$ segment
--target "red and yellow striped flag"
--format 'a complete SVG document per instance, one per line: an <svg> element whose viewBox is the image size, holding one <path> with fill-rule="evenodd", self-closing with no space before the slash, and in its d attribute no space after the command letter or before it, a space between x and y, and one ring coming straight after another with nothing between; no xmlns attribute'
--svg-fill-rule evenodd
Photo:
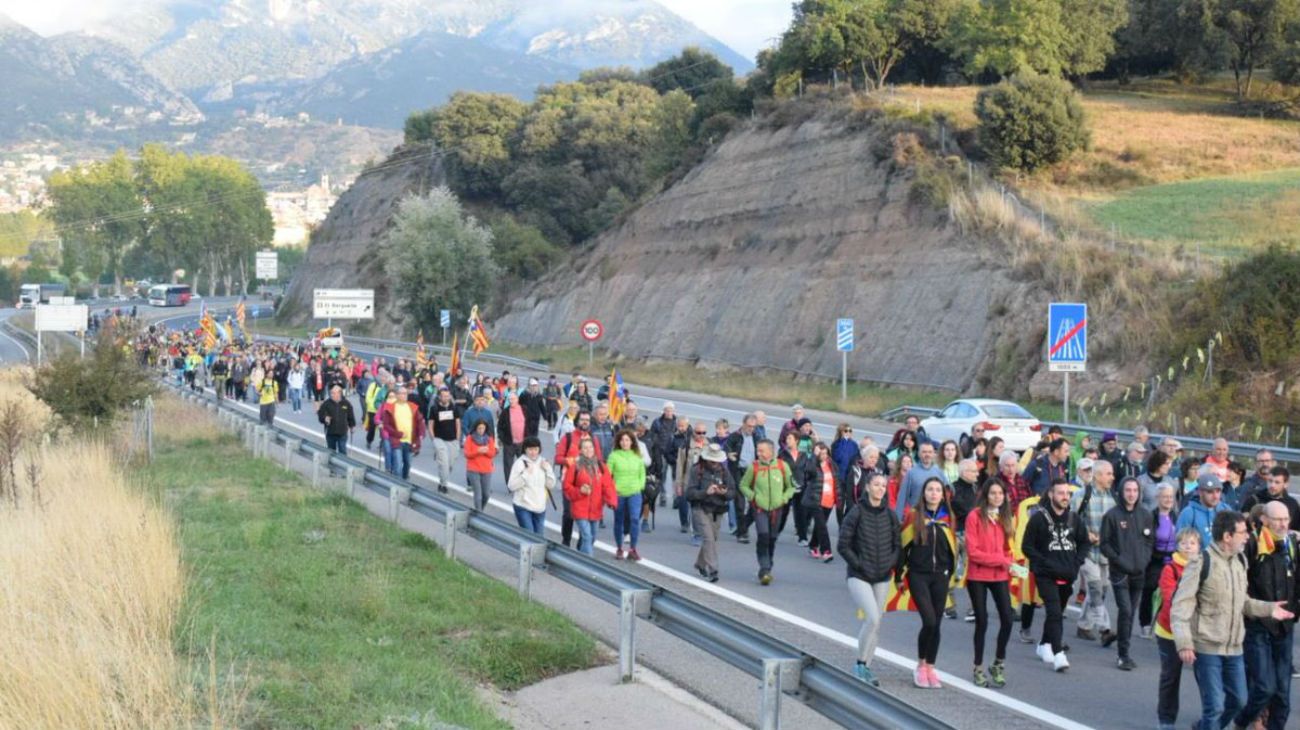
<svg viewBox="0 0 1300 730"><path fill-rule="evenodd" d="M458 333L453 333L453 339L451 347L451 356L448 371L449 376L454 377L458 376L460 371L460 353L458 339Z"/></svg>
<svg viewBox="0 0 1300 730"><path fill-rule="evenodd" d="M474 304L469 320L469 337L475 357L487 350L490 344L485 328L478 314L478 306Z"/></svg>
<svg viewBox="0 0 1300 730"><path fill-rule="evenodd" d="M429 363L422 331L422 329L418 331L416 342L416 356L417 366L422 369L427 367Z"/></svg>

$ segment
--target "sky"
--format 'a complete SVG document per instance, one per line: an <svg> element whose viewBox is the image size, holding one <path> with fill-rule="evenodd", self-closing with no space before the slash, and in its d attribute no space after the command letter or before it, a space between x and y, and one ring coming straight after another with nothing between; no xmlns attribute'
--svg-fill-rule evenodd
<svg viewBox="0 0 1300 730"><path fill-rule="evenodd" d="M753 59L759 49L766 47L785 30L791 17L792 0L657 0L662 4L690 21L747 57ZM140 0L20 0L0 0L0 12L44 35L79 29L92 22L108 19L121 9L139 5Z"/></svg>

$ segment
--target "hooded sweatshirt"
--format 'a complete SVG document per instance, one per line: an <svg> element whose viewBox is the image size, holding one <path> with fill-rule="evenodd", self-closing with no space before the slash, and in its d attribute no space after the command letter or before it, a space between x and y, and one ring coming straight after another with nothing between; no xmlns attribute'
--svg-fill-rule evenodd
<svg viewBox="0 0 1300 730"><path fill-rule="evenodd" d="M1089 542L1086 528L1069 508L1059 515L1049 505L1031 515L1025 532L1022 549L1029 561L1029 567L1039 581L1041 586L1054 582L1073 583L1084 560Z"/></svg>
<svg viewBox="0 0 1300 730"><path fill-rule="evenodd" d="M1130 509L1121 504L1109 510L1103 518L1100 536L1100 551L1108 560L1112 575L1119 573L1129 577L1142 575L1151 561L1154 545L1154 521L1151 513L1138 504Z"/></svg>

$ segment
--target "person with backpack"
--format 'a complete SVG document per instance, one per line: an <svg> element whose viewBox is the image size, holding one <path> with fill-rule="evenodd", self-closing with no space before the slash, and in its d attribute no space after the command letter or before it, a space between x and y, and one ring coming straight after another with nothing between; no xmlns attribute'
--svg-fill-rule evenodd
<svg viewBox="0 0 1300 730"><path fill-rule="evenodd" d="M838 495L841 471L833 459L831 450L825 443L819 442L813 446L813 456L805 462L802 477L803 486L801 498L803 510L812 515L813 524L810 545L810 556L814 559L829 563L833 558L827 524L832 510L839 501Z"/></svg>
<svg viewBox="0 0 1300 730"><path fill-rule="evenodd" d="M1056 672L1065 672L1069 667L1062 640L1064 612L1089 546L1088 530L1070 506L1070 486L1068 477L1060 475L1046 493L1048 504L1035 512L1029 519L1021 548L1027 558L1046 611L1041 640L1037 649L1038 656L1045 662L1051 664Z"/></svg>
<svg viewBox="0 0 1300 730"><path fill-rule="evenodd" d="M1271 618L1245 619L1244 652L1248 689L1246 702L1234 720L1235 727L1252 727L1267 712L1266 730L1284 730L1289 718L1295 619L1276 620ZM1278 500L1265 504L1261 529L1247 544L1244 552L1248 566L1247 591L1251 598L1271 602L1279 602L1294 614L1297 610L1300 588L1297 584L1300 564L1300 535L1289 530L1291 514L1286 505Z"/></svg>
<svg viewBox="0 0 1300 730"><path fill-rule="evenodd" d="M976 686L1002 688L1005 684L1005 669L1006 649L1013 628L1013 617L1010 599L1010 583L1013 558L1010 543L1014 533L1012 514L1003 485L994 479L979 495L973 507L965 517L965 536L968 564L966 580L967 588L975 615L973 682ZM985 639L988 623L987 598L991 595L998 613L999 625L994 660L986 676L983 665Z"/></svg>
<svg viewBox="0 0 1300 730"><path fill-rule="evenodd" d="M1211 528L1216 515L1229 510L1222 502L1222 494L1223 486L1221 480L1212 474L1206 473L1196 477L1196 489L1197 499L1188 499L1181 510L1177 522L1178 531L1190 527L1200 530L1202 537L1202 551L1206 551L1218 540L1212 539Z"/></svg>
<svg viewBox="0 0 1300 730"><path fill-rule="evenodd" d="M1201 555L1201 532L1194 528L1185 528L1176 535L1177 549L1159 575L1159 604L1156 609L1155 634L1161 665L1158 687L1157 718L1159 730L1174 730L1179 710L1181 685L1182 663L1175 645L1171 625L1171 613L1173 598L1186 566Z"/></svg>
<svg viewBox="0 0 1300 730"><path fill-rule="evenodd" d="M1210 531L1215 541L1186 567L1173 598L1170 623L1179 656L1183 663L1192 665L1201 697L1202 713L1199 727L1205 730L1224 728L1245 705L1247 697L1245 662L1243 655L1246 618L1282 621L1294 618L1285 601L1264 601L1248 595L1248 570L1243 550L1250 537L1246 516L1232 510L1216 513Z"/></svg>
<svg viewBox="0 0 1300 730"><path fill-rule="evenodd" d="M1135 609L1144 589L1144 577L1154 549L1154 521L1151 513L1140 505L1141 489L1137 477L1129 476L1123 479L1119 488L1119 503L1106 512L1102 520L1100 550L1109 562L1109 577L1117 608L1116 630L1101 641L1104 648L1118 641L1118 668L1128 672L1136 668L1129 651Z"/></svg>
<svg viewBox="0 0 1300 730"><path fill-rule="evenodd" d="M1099 460L1094 465L1094 474L1092 483L1075 492L1071 498L1071 509L1085 528L1088 540L1088 547L1080 573L1086 589L1086 603L1077 624L1076 636L1086 640L1101 640L1107 646L1115 639L1105 598L1110 590L1109 561L1100 548L1102 524L1105 514L1116 505L1113 489L1114 481L1114 468L1109 461Z"/></svg>
<svg viewBox="0 0 1300 730"><path fill-rule="evenodd" d="M522 454L513 464L507 482L507 488L511 492L514 512L519 526L538 535L544 535L547 502L554 504L551 494L556 478L552 467L541 455L541 443L537 436L528 436L521 445Z"/></svg>
<svg viewBox="0 0 1300 730"><path fill-rule="evenodd" d="M591 439L594 446L594 457L604 462L603 453L598 442L591 437L591 413L581 412L576 417L573 430L568 432L556 445L555 458L556 464L564 470L564 479L567 484L567 472L575 466L579 459L581 442L585 439ZM566 547L571 544L574 525L574 518L572 514L572 507L566 489L562 517L561 540ZM600 520L600 512L596 519Z"/></svg>
<svg viewBox="0 0 1300 730"><path fill-rule="evenodd" d="M734 499L736 485L726 464L726 454L720 446L705 442L704 447L699 450L696 461L686 469L684 497L691 505L695 533L701 536L700 548L694 566L704 580L715 583L719 580L719 566L717 546L721 531L721 523Z"/></svg>
<svg viewBox="0 0 1300 730"><path fill-rule="evenodd" d="M887 477L879 472L871 474L859 499L849 510L839 531L837 550L846 563L848 592L857 606L862 624L858 636L858 655L854 670L855 676L874 687L880 686L870 668L875 655L891 577L901 552L900 527L896 513L890 509L886 499Z"/></svg>
<svg viewBox="0 0 1300 730"><path fill-rule="evenodd" d="M1032 459L1024 470L1022 475L1033 494L1041 496L1057 478L1064 477L1069 478L1070 443L1065 439L1059 437L1047 444L1046 453Z"/></svg>
<svg viewBox="0 0 1300 730"><path fill-rule="evenodd" d="M576 451L570 466L565 468L564 490L566 498L571 505L571 513L579 535L578 550L587 555L594 555L594 543L597 526L606 508L612 509L617 507L618 499L612 476L604 461L600 459L595 440L587 433L582 433L577 443Z"/></svg>
<svg viewBox="0 0 1300 730"><path fill-rule="evenodd" d="M774 444L769 440L762 440L755 446L755 460L745 471L738 487L748 509L752 510L757 534L756 551L759 568L757 581L765 586L772 582L772 569L776 543L783 514L794 494L793 475L783 461L774 458ZM727 452L730 460L732 452Z"/></svg>
<svg viewBox="0 0 1300 730"><path fill-rule="evenodd" d="M372 380L367 387L364 394L364 423L366 435L366 446L368 450L372 448L379 423L378 412L386 401L388 392L392 386L392 377L385 371L380 371L377 377Z"/></svg>

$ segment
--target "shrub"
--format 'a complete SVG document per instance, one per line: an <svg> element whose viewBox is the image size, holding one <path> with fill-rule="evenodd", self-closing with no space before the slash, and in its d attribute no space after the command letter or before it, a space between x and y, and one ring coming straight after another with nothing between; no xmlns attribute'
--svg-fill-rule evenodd
<svg viewBox="0 0 1300 730"><path fill-rule="evenodd" d="M1001 166L1026 171L1031 171L1063 161L1077 150L1088 148L1090 135L1079 96L1069 84L1059 79L1041 76L1021 76L982 90L976 98L975 111L979 121L979 138L981 146L992 161Z"/></svg>
<svg viewBox="0 0 1300 730"><path fill-rule="evenodd" d="M153 379L128 353L126 343L115 334L115 327L103 330L85 359L76 352L69 349L34 372L28 388L69 424L85 426L97 419L107 422L133 403L154 393L156 389Z"/></svg>

